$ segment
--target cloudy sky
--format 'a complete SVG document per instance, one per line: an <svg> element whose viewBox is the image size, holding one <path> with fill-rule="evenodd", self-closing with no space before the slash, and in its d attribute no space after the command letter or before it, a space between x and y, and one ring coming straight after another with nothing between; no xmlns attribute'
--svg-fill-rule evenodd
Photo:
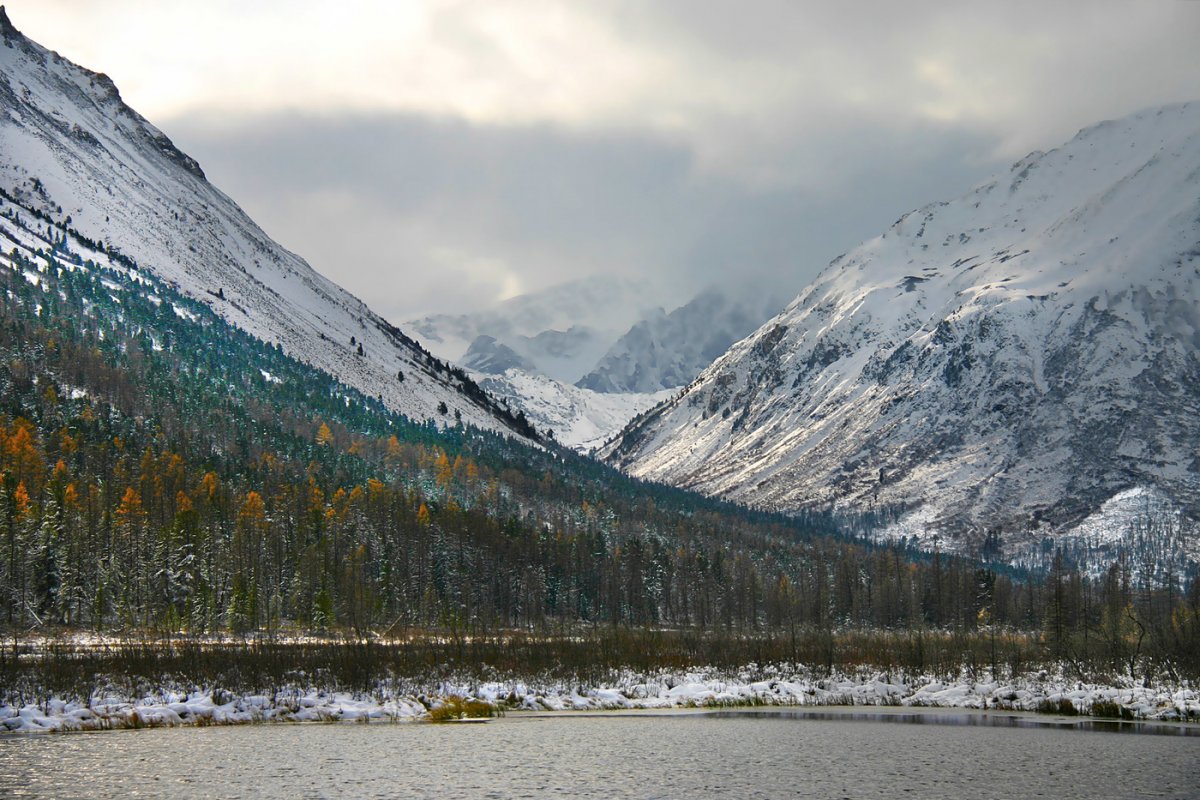
<svg viewBox="0 0 1200 800"><path fill-rule="evenodd" d="M787 301L832 258L922 203L954 196L1033 149L1053 148L1087 124L1157 104L1200 99L1200 4L1197 0L807 3L790 0L407 0L401 3L217 0L187 4L134 0L6 0L16 27L68 58L113 77L126 100L200 161L212 181L239 202L270 234L398 323L427 313L469 309L575 277L615 273L650 276L665 285L661 302L678 304L712 281L761 281Z"/></svg>

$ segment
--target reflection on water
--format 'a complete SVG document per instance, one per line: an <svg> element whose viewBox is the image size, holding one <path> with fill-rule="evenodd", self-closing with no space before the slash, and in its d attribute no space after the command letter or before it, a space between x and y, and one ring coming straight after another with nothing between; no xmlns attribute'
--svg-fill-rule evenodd
<svg viewBox="0 0 1200 800"><path fill-rule="evenodd" d="M713 712L712 716L740 718L751 717L819 721L849 721L936 725L1013 728L1043 728L1080 731L1200 737L1200 726L1167 723L1047 716L994 712L973 713L958 711L843 711L796 709L772 709L768 710L733 710Z"/></svg>
<svg viewBox="0 0 1200 800"><path fill-rule="evenodd" d="M1176 736L1117 736L1058 727L1058 719L1033 719L1037 727L1024 729L1009 715L944 714L935 712L851 713L800 710L662 714L512 715L483 725L374 724L285 724L0 737L0 797L269 798L529 798L560 797L611 798L777 798L781 797L940 798L1050 797L1063 798L1198 797L1199 740Z"/></svg>

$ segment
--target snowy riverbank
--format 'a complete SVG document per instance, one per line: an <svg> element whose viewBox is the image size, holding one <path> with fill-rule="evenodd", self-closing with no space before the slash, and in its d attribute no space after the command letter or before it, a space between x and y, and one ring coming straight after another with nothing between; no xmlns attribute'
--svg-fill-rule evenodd
<svg viewBox="0 0 1200 800"><path fill-rule="evenodd" d="M1122 713L1131 718L1150 720L1200 720L1200 691L1188 685L1102 685L1077 682L1044 672L1006 680L939 680L926 676L912 678L863 670L854 674L820 678L803 668L750 667L731 676L709 668L647 676L627 673L596 687L568 686L551 682L539 685L520 681L440 685L422 694L396 697L382 692L365 695L294 688L266 694L236 696L222 690L162 691L133 700L96 692L88 703L51 699L34 702L0 704L0 731L19 732L90 730L166 726L318 721L366 722L427 720L442 698L452 695L486 701L501 711L539 711L694 708L748 706L903 706L1079 713Z"/></svg>

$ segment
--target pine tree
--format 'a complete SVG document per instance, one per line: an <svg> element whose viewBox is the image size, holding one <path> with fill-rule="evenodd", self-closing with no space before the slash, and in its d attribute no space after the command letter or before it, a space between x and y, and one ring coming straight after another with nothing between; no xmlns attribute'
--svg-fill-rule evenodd
<svg viewBox="0 0 1200 800"><path fill-rule="evenodd" d="M312 626L315 630L324 631L331 627L336 621L332 596L327 589L321 588L314 597L312 612Z"/></svg>
<svg viewBox="0 0 1200 800"><path fill-rule="evenodd" d="M315 438L316 443L320 446L329 446L334 442L334 437L329 427L326 423L322 422L319 428Z"/></svg>
<svg viewBox="0 0 1200 800"><path fill-rule="evenodd" d="M236 634L245 634L253 628L253 591L248 586L243 573L239 571L234 574L229 607L227 613L227 624L230 631Z"/></svg>
<svg viewBox="0 0 1200 800"><path fill-rule="evenodd" d="M64 526L60 505L52 494L43 504L40 529L30 553L32 589L32 602L42 622L61 621L60 590L61 586L60 563L60 550L64 535Z"/></svg>
<svg viewBox="0 0 1200 800"><path fill-rule="evenodd" d="M146 516L140 494L132 487L127 487L114 516L114 543L112 562L115 569L114 578L120 582L121 590L118 596L114 598L118 605L118 612L125 624L132 625L136 619L145 609L142 601L146 584L145 575L147 560L144 553Z"/></svg>

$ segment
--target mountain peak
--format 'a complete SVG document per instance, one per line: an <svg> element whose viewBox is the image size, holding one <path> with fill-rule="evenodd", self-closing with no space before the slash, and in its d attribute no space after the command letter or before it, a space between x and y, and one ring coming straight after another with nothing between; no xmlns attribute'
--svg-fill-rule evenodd
<svg viewBox="0 0 1200 800"><path fill-rule="evenodd" d="M7 14L4 6L0 4L0 33L6 41L11 38L17 37L21 36L20 32L13 26Z"/></svg>

